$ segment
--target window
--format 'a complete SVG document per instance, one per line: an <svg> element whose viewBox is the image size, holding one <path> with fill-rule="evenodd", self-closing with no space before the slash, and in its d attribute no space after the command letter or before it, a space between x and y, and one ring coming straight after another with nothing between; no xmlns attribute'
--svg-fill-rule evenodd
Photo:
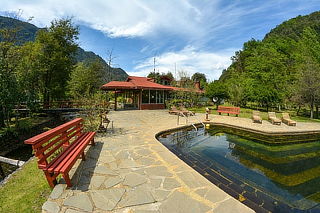
<svg viewBox="0 0 320 213"><path fill-rule="evenodd" d="M150 103L156 103L156 90L150 90Z"/></svg>
<svg viewBox="0 0 320 213"><path fill-rule="evenodd" d="M157 103L164 103L164 99L163 101L164 97L164 91L158 90L157 93Z"/></svg>
<svg viewBox="0 0 320 213"><path fill-rule="evenodd" d="M143 90L142 93L142 104L148 104L149 102L149 94L150 90Z"/></svg>

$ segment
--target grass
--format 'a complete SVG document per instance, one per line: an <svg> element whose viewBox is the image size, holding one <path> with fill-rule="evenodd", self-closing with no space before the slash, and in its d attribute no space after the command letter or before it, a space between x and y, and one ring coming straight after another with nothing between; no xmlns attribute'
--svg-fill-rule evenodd
<svg viewBox="0 0 320 213"><path fill-rule="evenodd" d="M296 117L295 112L289 112L292 119L298 122L320 122L320 119L312 119L305 117L301 116L297 116ZM252 114L252 109L245 108L241 108L240 111L239 117L248 118L250 118L251 120ZM195 107L191 108L189 108L187 109L196 113L205 113L205 111L206 107ZM260 115L263 120L268 120L268 114L269 113L260 111ZM211 114L218 115L217 111L215 106L206 106L212 109L211 112ZM280 118L282 117L281 113L276 113L277 117ZM224 114L222 115L226 115L228 114ZM234 116L233 114L232 116Z"/></svg>
<svg viewBox="0 0 320 213"><path fill-rule="evenodd" d="M24 165L22 169L13 174L9 180L4 186L0 187L0 213L15 212L41 212L41 208L43 204L49 196L51 190L42 171L43 170L38 169L36 159L33 159Z"/></svg>

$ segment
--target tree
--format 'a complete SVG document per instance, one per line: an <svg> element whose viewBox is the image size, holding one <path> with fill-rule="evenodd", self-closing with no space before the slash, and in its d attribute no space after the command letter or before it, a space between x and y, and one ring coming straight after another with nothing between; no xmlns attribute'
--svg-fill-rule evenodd
<svg viewBox="0 0 320 213"><path fill-rule="evenodd" d="M72 69L75 62L74 60L74 56L78 47L76 41L78 38L79 31L78 27L74 27L72 23L71 19L63 19L59 20L55 20L51 22L51 26L47 29L38 31L35 42L41 46L41 53L38 59L40 64L40 68L41 90L42 98L45 105L49 103L51 99L56 99L64 98L65 96L67 82Z"/></svg>
<svg viewBox="0 0 320 213"><path fill-rule="evenodd" d="M298 84L298 90L297 88L298 93L302 98L310 107L310 118L314 118L314 108L316 103L320 101L320 47L319 36L316 31L309 27L308 27L303 31L302 38L298 44L300 52L296 55L298 64L297 66L300 71L300 76Z"/></svg>
<svg viewBox="0 0 320 213"><path fill-rule="evenodd" d="M215 99L215 103L218 108L218 105L222 103L222 101L228 98L228 91L226 85L221 81L216 80L210 83L209 83L205 89L205 95L211 99Z"/></svg>
<svg viewBox="0 0 320 213"><path fill-rule="evenodd" d="M197 82L201 82L201 81L203 82L207 82L206 75L202 73L197 72L193 74L191 78L192 81Z"/></svg>
<svg viewBox="0 0 320 213"><path fill-rule="evenodd" d="M100 61L96 60L97 61L90 62L86 64L82 62L77 63L74 70L72 71L70 80L68 83L69 94L74 98L84 97L89 97L96 93L101 85L102 85L104 81L103 78L103 72L104 68L102 63Z"/></svg>
<svg viewBox="0 0 320 213"><path fill-rule="evenodd" d="M14 25L14 19L20 17L21 13L17 13L8 21L11 21L10 27L0 28L0 92L0 127L9 126L10 119L10 115L14 107L18 102L20 98L18 86L17 81L16 70L16 66L19 61L19 52L16 46L19 42L19 34L20 28Z"/></svg>
<svg viewBox="0 0 320 213"><path fill-rule="evenodd" d="M154 82L157 83L161 83L161 77L159 72L150 72L147 77L150 78L154 79Z"/></svg>

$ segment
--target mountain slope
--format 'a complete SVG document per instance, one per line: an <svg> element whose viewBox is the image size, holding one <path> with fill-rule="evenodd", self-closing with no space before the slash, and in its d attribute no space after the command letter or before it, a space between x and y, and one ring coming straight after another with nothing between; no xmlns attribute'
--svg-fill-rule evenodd
<svg viewBox="0 0 320 213"><path fill-rule="evenodd" d="M108 79L106 83L110 81L115 80L121 81L127 79L128 75L123 69L119 68L110 68L103 58L91 51L86 51L79 47L78 49L75 57L77 62L91 61L98 60L102 63L105 68L104 71L105 71L105 75L104 79ZM11 18L0 16L0 29L7 28L16 28L18 31L18 38L21 42L22 43L30 41L34 41L36 36L37 31L41 29L30 23ZM0 40L1 42L1 38L0 36Z"/></svg>

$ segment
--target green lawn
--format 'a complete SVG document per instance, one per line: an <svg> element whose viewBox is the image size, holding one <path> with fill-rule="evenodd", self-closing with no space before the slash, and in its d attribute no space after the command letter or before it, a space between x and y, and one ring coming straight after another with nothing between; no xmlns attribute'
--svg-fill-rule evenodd
<svg viewBox="0 0 320 213"><path fill-rule="evenodd" d="M22 169L14 174L10 179L4 186L0 187L0 213L17 212L41 212L41 208L43 204L47 199L51 191L51 190L42 171L43 170L38 169L36 159L32 159L32 160L25 164Z"/></svg>
<svg viewBox="0 0 320 213"><path fill-rule="evenodd" d="M289 112L292 119L299 122L320 122L320 119L311 119L307 117L297 116L293 112ZM251 118L253 109L241 108L239 117L247 118ZM195 107L191 108L189 108L187 109L196 113L205 113L205 111L206 107ZM264 112L260 111L260 115L263 120L268 120L268 116L267 112ZM208 107L212 109L211 112L211 114L219 115L218 114L215 106L210 106ZM281 119L281 113L276 113L277 117ZM228 114L224 114L222 115L226 115ZM235 115L230 115L233 116Z"/></svg>

